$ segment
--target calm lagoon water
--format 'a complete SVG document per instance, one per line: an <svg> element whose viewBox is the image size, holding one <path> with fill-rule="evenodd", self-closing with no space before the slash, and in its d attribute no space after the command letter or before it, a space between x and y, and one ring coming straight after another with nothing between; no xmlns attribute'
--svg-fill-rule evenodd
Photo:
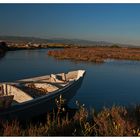
<svg viewBox="0 0 140 140"><path fill-rule="evenodd" d="M53 57L47 56L47 49L42 49L40 50L32 50L12 51L7 53L0 61L0 82L5 81L12 81L29 77L36 76L44 75L52 73L66 72L68 71L80 69L85 69L86 73L81 87L78 91L74 98L73 98L69 104L72 107L76 106L75 103L76 100L90 108L100 109L105 106L120 105L131 105L140 104L140 62L136 61L105 61L107 62L102 64L98 64L83 62L77 62L66 60L57 60Z"/></svg>

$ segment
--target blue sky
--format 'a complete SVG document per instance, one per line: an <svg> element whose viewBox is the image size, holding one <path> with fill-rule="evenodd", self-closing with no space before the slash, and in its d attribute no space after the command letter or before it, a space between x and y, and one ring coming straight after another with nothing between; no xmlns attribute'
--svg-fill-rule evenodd
<svg viewBox="0 0 140 140"><path fill-rule="evenodd" d="M0 4L0 35L28 36L38 37L45 38L56 38L83 39L97 41L107 41L117 43L124 43L131 44L140 45L140 4Z"/></svg>

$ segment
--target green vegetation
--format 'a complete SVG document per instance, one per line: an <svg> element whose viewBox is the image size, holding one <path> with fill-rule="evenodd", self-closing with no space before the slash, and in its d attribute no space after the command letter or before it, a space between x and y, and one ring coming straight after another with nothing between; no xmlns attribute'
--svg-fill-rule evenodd
<svg viewBox="0 0 140 140"><path fill-rule="evenodd" d="M113 48L122 48L118 45L114 44L109 47Z"/></svg>
<svg viewBox="0 0 140 140"><path fill-rule="evenodd" d="M55 114L55 112L51 113L46 116L46 120L44 122L32 123L29 124L25 126L21 123L17 121L8 122L8 121L5 122L1 121L0 124L0 135L3 136L140 136L140 108L139 106L129 109L119 106L114 106L111 108L104 108L99 112L90 112L83 106L85 105L80 105L77 102L78 106L78 110L72 116L70 113L63 109L58 108L58 110Z"/></svg>

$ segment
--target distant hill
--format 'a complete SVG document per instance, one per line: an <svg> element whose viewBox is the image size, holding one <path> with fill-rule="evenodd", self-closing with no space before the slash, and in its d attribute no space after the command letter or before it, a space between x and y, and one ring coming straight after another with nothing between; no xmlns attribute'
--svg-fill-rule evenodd
<svg viewBox="0 0 140 140"><path fill-rule="evenodd" d="M11 42L9 41L16 42L41 42L39 43L44 42L48 42L46 41L48 40L34 37L26 37L12 36L0 36L0 40L3 41L7 41Z"/></svg>
<svg viewBox="0 0 140 140"><path fill-rule="evenodd" d="M46 39L34 37L27 37L11 36L0 36L0 40L3 41L21 42L27 42L42 43L57 43L72 44L84 46L97 46L95 45L100 46L110 46L115 44L123 47L139 47L135 45L125 44L116 43L103 41L94 41L79 39L70 39L56 38Z"/></svg>

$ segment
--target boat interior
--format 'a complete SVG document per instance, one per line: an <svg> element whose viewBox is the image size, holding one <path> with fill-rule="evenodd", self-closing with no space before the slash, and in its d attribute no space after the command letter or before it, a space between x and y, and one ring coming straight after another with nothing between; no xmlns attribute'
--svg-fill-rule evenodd
<svg viewBox="0 0 140 140"><path fill-rule="evenodd" d="M81 76L80 71L71 71L73 72L68 72L66 75L65 73L46 75L48 76L43 76L19 80L13 83L1 83L0 86L0 107L6 108L11 105L14 105L31 100L38 97L48 94L52 94L51 93L60 89L71 83L72 81L76 80Z"/></svg>

